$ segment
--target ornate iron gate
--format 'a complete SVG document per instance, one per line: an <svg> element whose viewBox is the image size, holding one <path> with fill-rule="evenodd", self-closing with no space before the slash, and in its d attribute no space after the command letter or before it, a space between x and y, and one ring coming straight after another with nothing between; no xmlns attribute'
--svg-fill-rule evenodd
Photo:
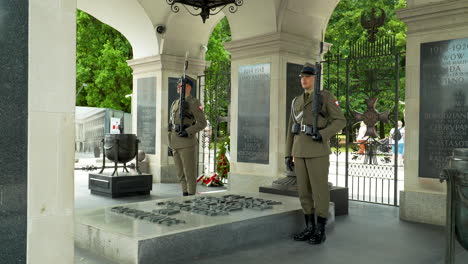
<svg viewBox="0 0 468 264"><path fill-rule="evenodd" d="M381 39L364 41L354 44L346 57L339 53L327 55L322 63L323 73L323 88L334 93L341 105L345 109L348 122L346 128L332 139L333 158L331 158L331 167L329 181L339 186L345 186L349 188L349 199L360 201L399 206L399 192L403 187L403 182L400 178L404 168L399 164L398 155L392 156L392 146L397 150L405 145L397 140L389 137L389 131L392 127L398 132L397 121L404 118L401 114L403 105L400 101L400 96L402 92L404 69L404 53L396 47L394 37ZM367 126L365 140L358 143L356 137L361 121ZM388 142L394 140L393 146Z"/></svg>
<svg viewBox="0 0 468 264"><path fill-rule="evenodd" d="M209 68L205 70L205 74L198 77L200 101L203 103L206 117L208 122L207 128L199 134L199 156L198 169L199 173L208 176L217 173L224 182L226 182L227 173L229 170L229 144L230 140L229 135L229 114L231 86L231 75L230 62L212 62Z"/></svg>

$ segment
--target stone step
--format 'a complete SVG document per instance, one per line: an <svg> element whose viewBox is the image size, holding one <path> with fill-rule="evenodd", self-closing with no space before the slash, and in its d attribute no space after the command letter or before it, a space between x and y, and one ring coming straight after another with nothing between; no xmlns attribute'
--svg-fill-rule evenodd
<svg viewBox="0 0 468 264"><path fill-rule="evenodd" d="M335 216L346 215L348 214L349 202L349 198L348 193L349 191L347 187L332 186L330 189L330 201L334 203L335 213L334 211ZM279 186L271 185L273 186L263 186L259 187L259 193L269 193L279 195L284 195L288 196L299 197L298 191L297 189L297 185L291 186L288 188L282 188Z"/></svg>
<svg viewBox="0 0 468 264"><path fill-rule="evenodd" d="M212 256L224 251L232 251L242 247L287 238L304 228L304 220L298 198L262 193L243 194L224 193L208 194L135 203L93 210L77 212L75 224L75 245L109 259L125 264L169 263L177 261L189 261L195 258ZM328 229L334 226L334 204L331 202ZM218 207L218 211L201 209L203 203ZM167 214L168 219L162 219L162 214ZM242 208L239 202L244 202ZM213 217L209 214L218 214Z"/></svg>

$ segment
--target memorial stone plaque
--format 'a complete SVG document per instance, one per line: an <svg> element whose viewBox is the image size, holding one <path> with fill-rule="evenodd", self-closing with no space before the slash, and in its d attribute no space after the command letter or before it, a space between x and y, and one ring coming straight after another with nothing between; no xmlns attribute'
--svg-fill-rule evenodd
<svg viewBox="0 0 468 264"><path fill-rule="evenodd" d="M287 88L286 95L286 127L287 127L291 114L291 104L293 99L297 96L302 94L304 90L303 89L301 85L301 80L299 76L300 73L303 67L303 65L295 64L291 63L287 63L287 69L286 90Z"/></svg>
<svg viewBox="0 0 468 264"><path fill-rule="evenodd" d="M178 99L179 99L179 95L177 92L177 83L180 78L169 77L168 80L168 107L170 108L172 104L172 102ZM194 87L192 87L191 94L193 97L197 97L197 85L196 81L192 80L194 81ZM168 111L168 119L169 121L170 110L169 108Z"/></svg>
<svg viewBox="0 0 468 264"><path fill-rule="evenodd" d="M141 78L137 80L137 136L140 141L139 145L139 149L143 150L146 154L155 154L155 147L156 125L156 77L150 77L148 78Z"/></svg>
<svg viewBox="0 0 468 264"><path fill-rule="evenodd" d="M437 178L443 168L447 166L454 148L468 148L468 106L467 102L468 92L468 38L434 42L421 44L420 103L419 161L419 177L430 178Z"/></svg>
<svg viewBox="0 0 468 264"><path fill-rule="evenodd" d="M238 112L238 126L237 161L240 162L265 164L269 164L269 135L270 127L269 125L270 119L269 115L270 111L270 64L259 64L255 65L241 66L239 70Z"/></svg>

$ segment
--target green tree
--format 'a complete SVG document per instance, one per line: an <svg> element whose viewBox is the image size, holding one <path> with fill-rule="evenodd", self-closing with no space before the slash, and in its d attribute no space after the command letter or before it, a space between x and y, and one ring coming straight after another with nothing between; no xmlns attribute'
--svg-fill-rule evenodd
<svg viewBox="0 0 468 264"><path fill-rule="evenodd" d="M119 32L113 28L101 22L83 11L77 10L77 42L76 53L77 57L76 68L76 86L78 95L76 101L76 106L87 106L109 108L130 112L131 105L131 99L124 96L132 93L132 69L127 65L126 61L132 58L132 47L126 38ZM88 85L83 87L84 84Z"/></svg>
<svg viewBox="0 0 468 264"><path fill-rule="evenodd" d="M223 17L214 29L209 39L208 44L208 49L206 53L206 57L205 57L207 61L219 62L224 61L230 61L230 54L223 46L225 42L229 42L232 38L229 23L226 17Z"/></svg>
<svg viewBox="0 0 468 264"><path fill-rule="evenodd" d="M230 102L230 53L224 49L224 43L231 40L231 33L229 23L226 17L223 17L214 29L208 41L208 49L206 55L206 60L212 62L205 72L205 96L204 98L205 110L208 120L213 127L213 137L219 137L226 141L229 146L229 140L225 138L229 136L226 122L220 122L220 117L226 117L228 114L228 109Z"/></svg>

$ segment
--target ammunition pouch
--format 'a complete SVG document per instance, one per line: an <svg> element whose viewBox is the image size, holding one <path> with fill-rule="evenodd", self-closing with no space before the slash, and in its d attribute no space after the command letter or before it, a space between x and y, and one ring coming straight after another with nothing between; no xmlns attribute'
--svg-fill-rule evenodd
<svg viewBox="0 0 468 264"><path fill-rule="evenodd" d="M295 135L296 135L300 133L300 129L301 125L297 123L294 123L291 128L291 133Z"/></svg>

